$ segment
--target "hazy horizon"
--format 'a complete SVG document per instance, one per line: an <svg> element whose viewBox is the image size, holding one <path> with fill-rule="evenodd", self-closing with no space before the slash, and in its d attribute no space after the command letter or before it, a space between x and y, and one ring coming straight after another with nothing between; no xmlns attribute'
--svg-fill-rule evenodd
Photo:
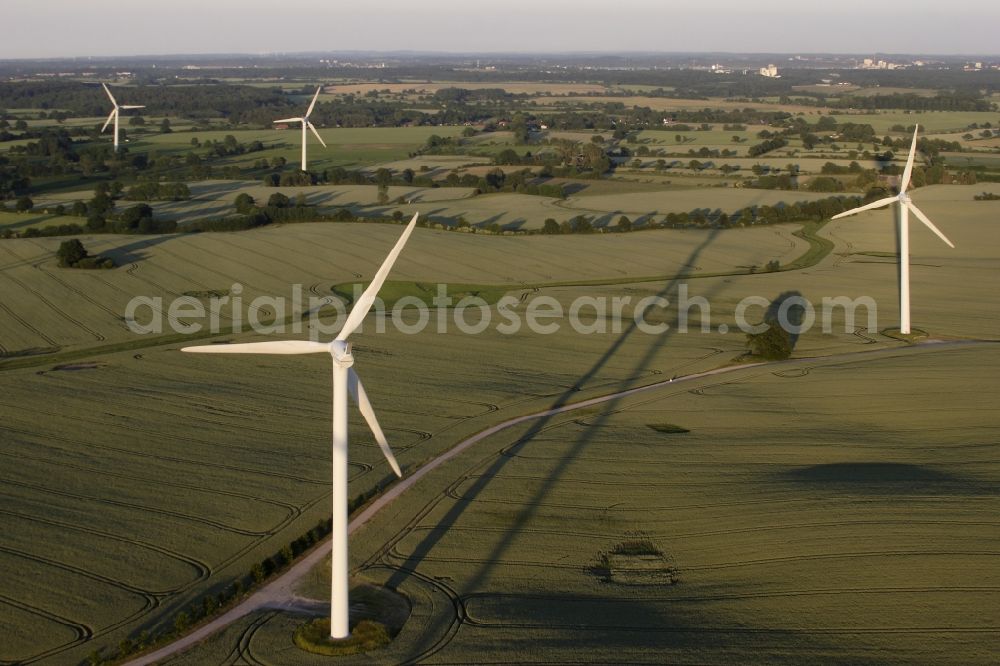
<svg viewBox="0 0 1000 666"><path fill-rule="evenodd" d="M667 5L649 0L623 0L610 9L554 0L544 4L515 0L494 8L433 0L417 5L390 0L375 7L342 8L323 0L300 0L293 11L279 11L275 4L261 0L220 0L210 4L188 0L173 0L170 4L137 6L108 0L38 2L8 0L5 14L11 28L0 45L0 59L333 52L416 52L450 54L663 53L857 54L998 55L995 27L1000 19L1000 3L958 0L946 6L929 0L915 0L897 12L897 5L877 5L859 0L845 0L832 7L815 7L785 0L762 0L751 5L733 0L717 0L707 12L703 4L684 0Z"/></svg>

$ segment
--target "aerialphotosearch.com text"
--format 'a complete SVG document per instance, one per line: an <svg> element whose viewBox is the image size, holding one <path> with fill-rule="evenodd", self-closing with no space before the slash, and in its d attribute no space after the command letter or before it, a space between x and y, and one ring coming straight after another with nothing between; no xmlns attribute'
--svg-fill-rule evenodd
<svg viewBox="0 0 1000 666"><path fill-rule="evenodd" d="M515 296L510 292L492 305L479 296L467 294L457 299L448 294L449 285L440 283L429 302L412 294L400 297L388 309L383 299L376 299L365 325L382 334L390 326L402 334L418 334L431 329L438 334L456 330L473 336L494 328L499 334L512 335L527 330L540 335L554 334L566 326L579 334L619 333L627 326L652 335L674 332L729 333L734 327L744 333L762 333L774 322L796 336L820 326L824 333L833 333L837 321L847 333L861 327L877 331L877 303L870 297L823 297L818 305L797 294L785 294L775 301L761 296L748 296L737 302L730 322L713 325L711 304L705 297L690 294L688 284L679 284L673 302L663 295L634 296L578 296L566 303L548 295L527 291ZM324 340L337 333L345 321L350 308L341 297L310 295L306 298L301 284L292 285L290 296L259 295L247 300L242 284L235 283L226 294L203 299L185 295L165 301L164 297L136 296L126 305L125 324L134 333L142 335L170 332L185 334L235 334L249 330L261 334L309 334L313 340ZM359 298L365 286L358 284L353 287L353 303Z"/></svg>

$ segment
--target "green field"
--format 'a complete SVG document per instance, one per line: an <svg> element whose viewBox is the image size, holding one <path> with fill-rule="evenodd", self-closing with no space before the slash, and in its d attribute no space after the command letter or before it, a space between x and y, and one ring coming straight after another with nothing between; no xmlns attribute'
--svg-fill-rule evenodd
<svg viewBox="0 0 1000 666"><path fill-rule="evenodd" d="M849 361L796 363L774 369L747 371L673 390L666 389L503 432L435 478L354 537L352 555L359 574L402 590L413 603L411 622L391 646L362 663L459 663L500 661L512 651L550 661L660 663L664 652L680 663L803 663L884 662L989 663L998 648L996 614L1000 584L996 574L998 472L989 439L997 428L990 400L1000 362L998 348L994 347L858 356ZM243 658L266 664L319 662L286 647L284 637L301 620L292 614L255 614L170 664L193 664L216 660L238 646ZM648 426L668 418L692 432L666 435ZM321 599L326 589L321 572L301 593ZM629 555L628 542L646 542L647 552ZM801 418L786 419L791 404Z"/></svg>

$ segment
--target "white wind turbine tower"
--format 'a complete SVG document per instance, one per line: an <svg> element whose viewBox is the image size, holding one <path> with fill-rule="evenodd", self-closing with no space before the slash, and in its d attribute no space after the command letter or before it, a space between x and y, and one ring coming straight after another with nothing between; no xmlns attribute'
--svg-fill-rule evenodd
<svg viewBox="0 0 1000 666"><path fill-rule="evenodd" d="M327 147L325 143L315 127L308 119L311 114L316 103L321 90L321 86L319 86L311 102L305 115L301 117L281 119L272 122L279 123L302 122L302 149L301 171L307 171L307 128L312 131L324 148Z"/></svg>
<svg viewBox="0 0 1000 666"><path fill-rule="evenodd" d="M914 129L913 139L897 196L888 197L860 207L835 215L831 219L842 218L868 210L880 208L893 203L898 203L897 216L899 247L899 291L900 313L900 333L911 334L910 303L909 252L909 212L911 212L950 247L955 248L954 244L935 226L925 214L914 205L907 192L913 168L919 126Z"/></svg>
<svg viewBox="0 0 1000 666"><path fill-rule="evenodd" d="M328 343L296 340L274 341L240 344L222 344L182 348L182 351L202 353L291 354L330 353L333 362L332 425L332 497L331 616L330 633L332 638L341 639L349 636L348 575L348 515L347 506L348 484L348 427L347 392L351 394L389 464L397 476L401 477L401 471L375 415L371 404L357 374L352 366L354 361L347 337L359 327L368 312L393 265L415 227L418 215L415 214L367 288L356 303L336 339Z"/></svg>
<svg viewBox="0 0 1000 666"><path fill-rule="evenodd" d="M119 105L116 101L106 84L102 83L103 88L113 105L113 109L101 130L102 134L106 130L109 124L114 120L114 148L117 153L119 146L119 122L120 110L138 109L145 108L145 106L129 105Z"/></svg>

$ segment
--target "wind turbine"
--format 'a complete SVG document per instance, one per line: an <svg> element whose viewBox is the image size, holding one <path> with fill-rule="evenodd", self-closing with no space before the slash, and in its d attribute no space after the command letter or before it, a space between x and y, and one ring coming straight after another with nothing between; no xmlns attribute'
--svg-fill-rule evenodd
<svg viewBox="0 0 1000 666"><path fill-rule="evenodd" d="M331 621L330 626L330 638L341 639L349 636L347 520L348 466L348 434L347 392L351 394L389 464L397 476L402 477L400 468L388 444L363 386L353 366L354 360L348 338L360 325L367 314L388 274L416 225L418 214L415 214L367 288L356 303L336 339L328 343L296 340L274 341L240 344L227 344L187 347L181 351L199 353L300 354L329 353L333 360L332 427L332 487Z"/></svg>
<svg viewBox="0 0 1000 666"><path fill-rule="evenodd" d="M898 195L882 199L836 215L830 219L837 219L853 215L868 210L880 208L893 203L898 203L897 216L899 247L899 292L900 314L900 332L905 335L911 333L909 267L909 212L913 213L916 217L950 247L954 249L954 245L912 201L907 193L913 168L919 125L914 130L913 139L902 178Z"/></svg>
<svg viewBox="0 0 1000 666"><path fill-rule="evenodd" d="M118 105L115 99L106 84L102 83L104 90L108 96L114 107L101 130L102 134L106 129L109 124L114 120L114 148L117 153L119 146L119 122L120 110L138 109L145 108L145 106L135 105Z"/></svg>
<svg viewBox="0 0 1000 666"><path fill-rule="evenodd" d="M327 146L313 124L308 120L313 110L321 90L321 86L319 86L311 102L305 115L301 117L274 120L273 123L278 123L301 122L302 126L302 152L301 171L307 171L307 128L311 130L325 149Z"/></svg>

